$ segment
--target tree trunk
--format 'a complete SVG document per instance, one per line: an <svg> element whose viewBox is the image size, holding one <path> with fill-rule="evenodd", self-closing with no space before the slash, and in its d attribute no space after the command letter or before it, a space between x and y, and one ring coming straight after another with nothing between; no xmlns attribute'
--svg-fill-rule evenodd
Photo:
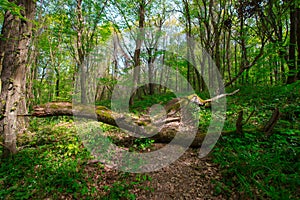
<svg viewBox="0 0 300 200"><path fill-rule="evenodd" d="M84 49L83 39L84 25L84 21L82 13L82 0L77 0L77 9L76 7L77 17L77 41L76 45L78 58L76 59L77 65L80 75L80 100L82 104L86 104L87 103L86 84L86 71L84 63L84 58L85 60L86 53Z"/></svg>
<svg viewBox="0 0 300 200"><path fill-rule="evenodd" d="M140 57L142 45L144 38L144 32L145 14L146 10L145 9L146 4L144 0L142 0L139 4L139 28L137 36L135 50L133 58L134 63L133 82L133 89L129 103L129 105L133 105L134 101L134 98L136 94L140 97L140 94L137 87L140 81Z"/></svg>
<svg viewBox="0 0 300 200"><path fill-rule="evenodd" d="M22 17L14 15L9 11L6 11L5 15L0 43L1 43L1 59L0 57L1 63L1 84L2 82L0 107L1 113L1 131L3 134L5 148L2 155L5 157L12 153L17 153L16 142L16 138L19 130L22 129L17 122L17 115L26 112L26 106L21 105L25 97L24 85L26 85L26 64L28 53L28 48L32 32L32 20L34 19L36 4L34 0L18 0L13 2L24 8L21 12Z"/></svg>
<svg viewBox="0 0 300 200"><path fill-rule="evenodd" d="M296 9L296 18L297 34L298 32L297 37L297 47L298 51L297 66L298 71L297 78L299 81L300 79L300 3L298 3L298 5Z"/></svg>
<svg viewBox="0 0 300 200"><path fill-rule="evenodd" d="M193 85L195 89L195 86L193 83L194 83L191 78L192 77L193 77L191 72L193 72L193 70L190 70L195 66L191 66L191 46L191 39L192 35L191 30L191 18L190 14L189 5L188 1L184 0L183 0L185 16L186 20L185 26L186 30L187 48L187 68L187 91L191 90L190 89L190 86Z"/></svg>
<svg viewBox="0 0 300 200"><path fill-rule="evenodd" d="M176 115L181 107L190 103L193 103L199 106L205 106L205 104L227 96L233 95L239 91L237 90L231 93L219 95L210 99L204 100L194 94L186 97L176 98L170 101L165 105L165 109L168 113L166 117L155 116L153 121L148 115L138 116L140 117L115 112L103 106L96 106L98 107L83 105L75 105L75 106L68 102L51 102L44 105L35 106L32 115L37 117L58 116L75 116L78 118L82 118L93 119L117 127L121 124L123 129L147 137L155 131L159 129L158 133L152 138L159 142L170 142L181 128L182 124L181 116ZM199 147L206 135L199 130L198 131L192 146ZM186 138L182 138L184 141Z"/></svg>
<svg viewBox="0 0 300 200"><path fill-rule="evenodd" d="M294 83L297 79L296 64L296 11L295 2L291 4L290 13L290 35L289 54L288 63L289 73L287 83L288 84Z"/></svg>
<svg viewBox="0 0 300 200"><path fill-rule="evenodd" d="M231 49L230 46L231 42L230 44L231 34L231 28L229 28L227 37L226 52L226 58L227 64L228 78L230 83L231 79L231 61L230 56L231 58L230 49ZM224 64L225 66L225 61Z"/></svg>

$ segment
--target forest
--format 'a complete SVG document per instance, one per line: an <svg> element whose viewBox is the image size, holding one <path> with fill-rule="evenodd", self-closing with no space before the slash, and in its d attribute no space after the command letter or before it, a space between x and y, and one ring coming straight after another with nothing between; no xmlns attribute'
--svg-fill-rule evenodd
<svg viewBox="0 0 300 200"><path fill-rule="evenodd" d="M0 199L296 199L300 199L300 13L300 2L293 0L68 0L0 0Z"/></svg>

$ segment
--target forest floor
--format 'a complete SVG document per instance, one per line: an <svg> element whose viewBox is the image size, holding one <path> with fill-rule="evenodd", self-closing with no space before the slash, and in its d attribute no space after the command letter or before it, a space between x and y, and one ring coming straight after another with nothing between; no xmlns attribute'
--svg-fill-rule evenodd
<svg viewBox="0 0 300 200"><path fill-rule="evenodd" d="M178 160L166 167L155 172L148 173L153 180L142 184L154 190L151 192L144 190L136 192L138 199L144 200L149 199L164 199L168 200L175 199L224 199L221 194L218 196L214 195L214 186L212 181L220 178L220 174L217 165L212 162L210 157L199 159L197 150L193 149L188 149Z"/></svg>
<svg viewBox="0 0 300 200"><path fill-rule="evenodd" d="M176 161L168 166L154 172L139 174L143 176L151 177L151 180L146 180L129 190L135 195L137 200L143 200L152 199L156 200L164 199L168 200L175 199L224 199L223 195L214 195L214 181L220 179L220 175L217 165L213 163L210 156L200 159L198 156L198 150L190 148ZM102 176L102 181L99 187L108 185L112 188L115 182L122 179L122 176L119 176L117 171L105 167L105 178L101 172L95 177ZM162 144L156 143L152 145L151 150L158 149L166 145ZM136 177L132 174L125 178L128 180L134 181ZM89 166L86 170L95 171L94 166Z"/></svg>
<svg viewBox="0 0 300 200"><path fill-rule="evenodd" d="M228 98L227 116L223 131L231 131L231 134L220 137L212 152L206 157L201 159L198 157L199 149L190 148L175 162L157 171L146 173L131 173L119 171L108 167L99 161L93 163L94 158L84 145L73 117L63 117L31 118L29 130L18 137L18 147L21 147L19 152L9 158L0 158L0 199L101 199L108 200L139 199L224 199L300 199L300 193L300 90L300 81L288 86L280 86L269 88L262 87L250 88L244 88L236 95ZM116 145L134 152L151 151L161 148L164 144L156 143L150 139L136 139L127 144L121 143L124 135L118 128L96 122L96 126L106 133ZM266 124L274 112L275 108L279 108L281 115L271 134L267 136L260 128ZM209 108L204 108L199 111L200 118L199 125L200 130L207 130L211 117L211 112ZM244 116L243 134L234 133L238 112L244 110ZM153 104L153 100L145 98L143 102L138 102L133 113L138 114L142 112L140 108L146 109ZM168 95L157 95L157 102L166 102L173 97ZM0 153L4 149L0 148Z"/></svg>

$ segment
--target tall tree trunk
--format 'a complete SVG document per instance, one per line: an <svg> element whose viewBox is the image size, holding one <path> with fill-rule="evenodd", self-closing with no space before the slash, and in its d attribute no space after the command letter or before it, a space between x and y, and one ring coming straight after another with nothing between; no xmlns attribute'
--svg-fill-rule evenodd
<svg viewBox="0 0 300 200"><path fill-rule="evenodd" d="M298 32L297 37L297 49L298 53L297 64L298 73L297 75L297 79L300 80L300 3L298 3L296 10L296 18L297 34Z"/></svg>
<svg viewBox="0 0 300 200"><path fill-rule="evenodd" d="M154 78L154 68L153 64L154 60L154 55L152 55L152 51L153 50L149 49L148 54L149 58L148 59L148 72L149 88L149 95L154 95L154 86L153 82Z"/></svg>
<svg viewBox="0 0 300 200"><path fill-rule="evenodd" d="M161 70L159 80L158 93L161 94L162 94L162 92L163 86L162 88L163 80L163 75L165 72L164 68L165 67L161 67ZM162 60L161 63L162 61L162 66L165 64L165 54L163 54L162 56Z"/></svg>
<svg viewBox="0 0 300 200"><path fill-rule="evenodd" d="M18 0L16 1L10 1L23 8L21 12L22 17L14 15L9 11L5 13L0 43L1 45L0 56L1 82L2 84L0 100L1 124L1 132L3 133L4 145L6 147L3 152L3 156L5 157L12 153L17 153L16 140L19 129L22 129L17 122L17 115L26 112L26 106L23 105L25 97L24 85L26 85L26 64L28 53L28 47L30 42L32 31L32 20L34 19L36 4L34 0Z"/></svg>
<svg viewBox="0 0 300 200"><path fill-rule="evenodd" d="M241 16L240 27L241 46L241 50L242 56L241 61L240 70L243 70L244 66L246 65L247 53L245 37L246 37L244 26L244 18L243 13L239 16ZM244 76L242 75L241 83L244 84Z"/></svg>
<svg viewBox="0 0 300 200"><path fill-rule="evenodd" d="M81 97L80 97L82 105L87 103L86 84L86 70L84 65L84 61L86 54L86 53L84 50L83 37L84 21L82 13L82 0L77 0L77 6L76 10L77 14L77 28L77 49L78 59L76 60L80 75L80 93Z"/></svg>
<svg viewBox="0 0 300 200"><path fill-rule="evenodd" d="M60 83L60 73L58 68L57 67L53 70L55 70L56 76L55 91L56 98L57 97L61 96L60 95L60 89L59 91Z"/></svg>
<svg viewBox="0 0 300 200"><path fill-rule="evenodd" d="M134 101L134 98L136 94L140 95L137 88L140 81L140 57L142 45L144 38L144 33L145 13L146 9L145 11L146 2L143 0L139 3L139 28L137 37L136 42L135 50L133 58L134 63L133 82L133 89L129 104L129 105L133 105Z"/></svg>
<svg viewBox="0 0 300 200"><path fill-rule="evenodd" d="M289 50L289 54L288 63L289 73L287 81L287 84L290 84L296 81L297 80L296 63L296 11L295 2L293 3L291 3L290 12L290 39Z"/></svg>
<svg viewBox="0 0 300 200"><path fill-rule="evenodd" d="M285 62L287 59L286 60L287 54L285 48L283 46L283 26L281 22L278 26L278 37L277 35L278 39L278 44L280 45L279 48L278 54L280 59L280 68L281 74L280 79L281 77L281 83L285 83L286 82L285 67Z"/></svg>
<svg viewBox="0 0 300 200"><path fill-rule="evenodd" d="M158 46L159 43L158 43L161 37L160 34L163 23L164 23L162 19L159 19L159 21L156 26L158 30L154 37L153 37L152 41L147 49L148 55L148 77L149 85L148 83L149 91L149 95L154 95L155 91L156 84L153 84L154 81L157 80L157 70L155 70L154 66L154 62L155 62L157 58Z"/></svg>
<svg viewBox="0 0 300 200"><path fill-rule="evenodd" d="M231 34L231 28L229 28L227 38L226 51L225 55L226 53L227 68L228 74L228 78L230 82L231 80L231 60L230 56L231 58L230 49L231 49L230 46L231 42L230 44ZM225 66L225 63L224 64Z"/></svg>
<svg viewBox="0 0 300 200"><path fill-rule="evenodd" d="M187 67L187 89L188 91L191 84L192 86L192 82L191 77L194 77L191 74L192 70L191 69L192 67L190 62L191 60L191 38L192 34L191 33L191 18L189 8L189 2L187 0L183 0L184 6L185 17L186 22L185 26L186 30L187 44L187 60L188 58Z"/></svg>

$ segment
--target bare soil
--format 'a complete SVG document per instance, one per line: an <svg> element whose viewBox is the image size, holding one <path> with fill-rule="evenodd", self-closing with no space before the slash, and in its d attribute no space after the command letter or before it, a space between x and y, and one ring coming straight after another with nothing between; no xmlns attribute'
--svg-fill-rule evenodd
<svg viewBox="0 0 300 200"><path fill-rule="evenodd" d="M215 195L214 185L212 180L216 180L220 179L217 165L213 164L209 156L205 158L201 159L198 156L198 149L188 149L179 159L170 165L157 171L143 174L141 175L149 175L151 179L134 186L135 187L129 191L135 194L138 200L150 200L187 199L202 199L227 199L222 194L218 195ZM111 185L118 181L128 181L126 182L134 181L135 174L129 174L129 176L123 177L121 172L105 167L100 171L95 169L95 164L90 164L86 169L94 179L94 183L93 187L96 187L98 191L97 196L106 194L110 191L103 191L103 185ZM154 144L154 148L161 148L164 144Z"/></svg>
<svg viewBox="0 0 300 200"><path fill-rule="evenodd" d="M214 186L212 182L212 178L216 180L220 178L217 167L214 163L213 165L210 157L199 159L198 154L198 150L194 149L188 149L179 159L169 166L159 170L155 172L147 173L152 179L152 180L143 184L145 186L147 186L153 189L152 191L148 191L144 190L136 192L137 199L141 200L148 199L165 199L163 200L172 199L223 199L222 196L214 196Z"/></svg>

